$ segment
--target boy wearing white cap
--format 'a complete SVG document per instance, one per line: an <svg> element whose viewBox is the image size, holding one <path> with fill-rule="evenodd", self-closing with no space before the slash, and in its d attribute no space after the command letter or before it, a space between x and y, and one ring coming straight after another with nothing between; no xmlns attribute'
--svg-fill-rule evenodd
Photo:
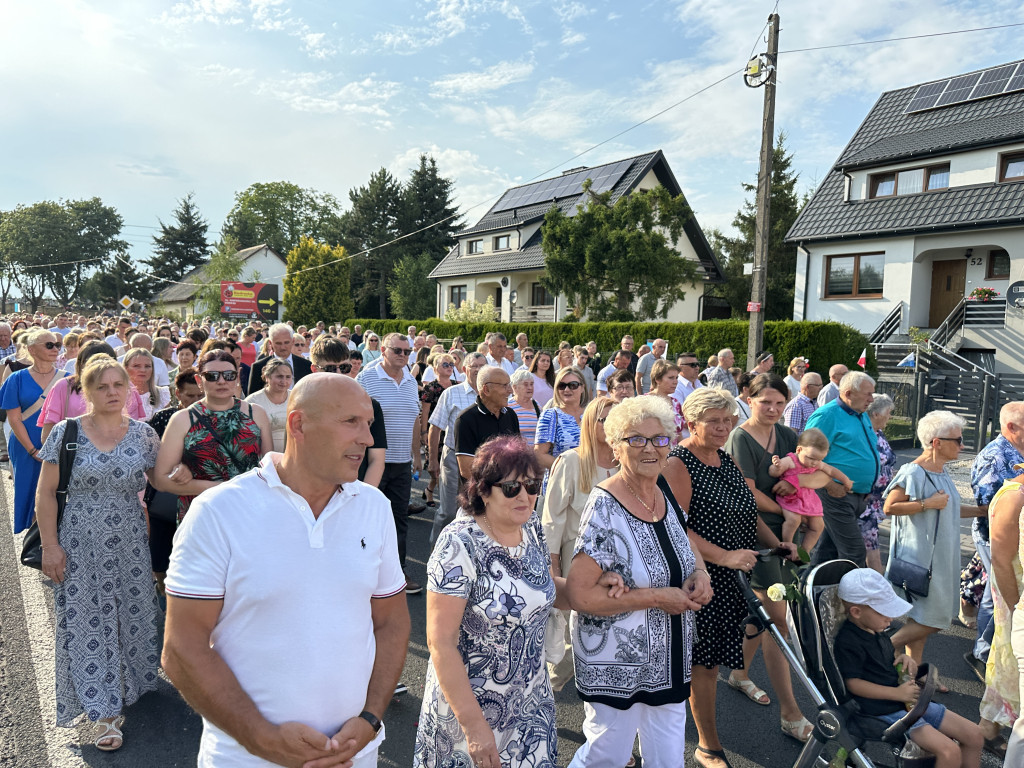
<svg viewBox="0 0 1024 768"><path fill-rule="evenodd" d="M909 612L912 604L897 596L884 576L872 569L860 568L846 573L839 583L838 594L846 608L848 619L838 632L834 642L834 656L847 689L859 706L862 714L875 717L887 724L896 723L916 702L921 691L915 681L918 665L905 653L896 658L892 642L885 632L892 620ZM979 726L931 701L926 711L908 733L908 737L925 750L936 756L936 768L979 768L984 738ZM896 668L899 664L911 678L900 684L900 672Z"/></svg>

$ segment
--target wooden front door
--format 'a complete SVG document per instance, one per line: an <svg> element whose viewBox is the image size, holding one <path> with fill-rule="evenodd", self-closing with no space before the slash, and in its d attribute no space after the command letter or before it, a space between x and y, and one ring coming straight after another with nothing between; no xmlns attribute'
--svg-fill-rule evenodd
<svg viewBox="0 0 1024 768"><path fill-rule="evenodd" d="M933 262L929 322L929 328L935 328L942 323L965 296L966 274L966 259L960 258L952 260Z"/></svg>

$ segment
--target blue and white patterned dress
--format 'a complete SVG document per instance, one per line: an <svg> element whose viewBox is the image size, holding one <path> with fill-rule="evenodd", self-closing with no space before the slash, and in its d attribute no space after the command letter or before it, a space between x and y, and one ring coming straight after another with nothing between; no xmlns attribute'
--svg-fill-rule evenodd
<svg viewBox="0 0 1024 768"><path fill-rule="evenodd" d="M115 717L145 693L157 688L159 659L158 632L159 607L153 581L145 520L139 495L146 487L145 471L155 465L160 440L148 424L132 420L123 439L108 453L97 449L80 426L78 444L58 539L66 554L65 581L55 586L56 648L55 670L58 726L69 726L84 711L90 720ZM57 463L66 420L54 426L39 455L46 462Z"/></svg>
<svg viewBox="0 0 1024 768"><path fill-rule="evenodd" d="M455 520L442 531L428 563L428 590L467 600L457 646L464 662L473 692L494 735L503 767L554 768L556 757L555 705L544 660L545 627L556 593L549 569L549 554L536 513L523 527L523 543L511 550L491 540L473 517L460 510ZM441 689L432 660L428 668L415 748L414 768L473 768L465 735Z"/></svg>

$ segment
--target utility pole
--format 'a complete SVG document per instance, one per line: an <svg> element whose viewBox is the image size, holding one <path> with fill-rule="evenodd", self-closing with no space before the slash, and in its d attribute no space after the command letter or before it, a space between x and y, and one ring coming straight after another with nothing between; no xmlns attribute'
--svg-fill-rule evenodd
<svg viewBox="0 0 1024 768"><path fill-rule="evenodd" d="M770 200L774 142L774 122L779 29L780 17L774 13L769 17L767 64L768 74L765 83L762 134L756 205L755 248L753 269L751 302L748 306L749 326L747 365L748 370L753 367L756 355L763 350L763 338L766 289L766 269L770 230Z"/></svg>

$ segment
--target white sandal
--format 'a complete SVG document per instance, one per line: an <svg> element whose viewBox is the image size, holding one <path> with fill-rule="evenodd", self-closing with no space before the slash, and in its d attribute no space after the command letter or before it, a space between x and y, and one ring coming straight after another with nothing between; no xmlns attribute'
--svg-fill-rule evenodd
<svg viewBox="0 0 1024 768"><path fill-rule="evenodd" d="M789 721L783 718L781 720L781 729L783 734L802 743L806 743L810 739L813 732L813 725L802 716L798 721Z"/></svg>
<svg viewBox="0 0 1024 768"><path fill-rule="evenodd" d="M117 717L112 721L108 722L103 720L97 721L97 724L104 726L103 731L96 738L94 744L99 750L111 752L120 749L123 744L124 735L121 729L126 718L122 715ZM111 744L103 745L100 742L109 739L115 742Z"/></svg>

